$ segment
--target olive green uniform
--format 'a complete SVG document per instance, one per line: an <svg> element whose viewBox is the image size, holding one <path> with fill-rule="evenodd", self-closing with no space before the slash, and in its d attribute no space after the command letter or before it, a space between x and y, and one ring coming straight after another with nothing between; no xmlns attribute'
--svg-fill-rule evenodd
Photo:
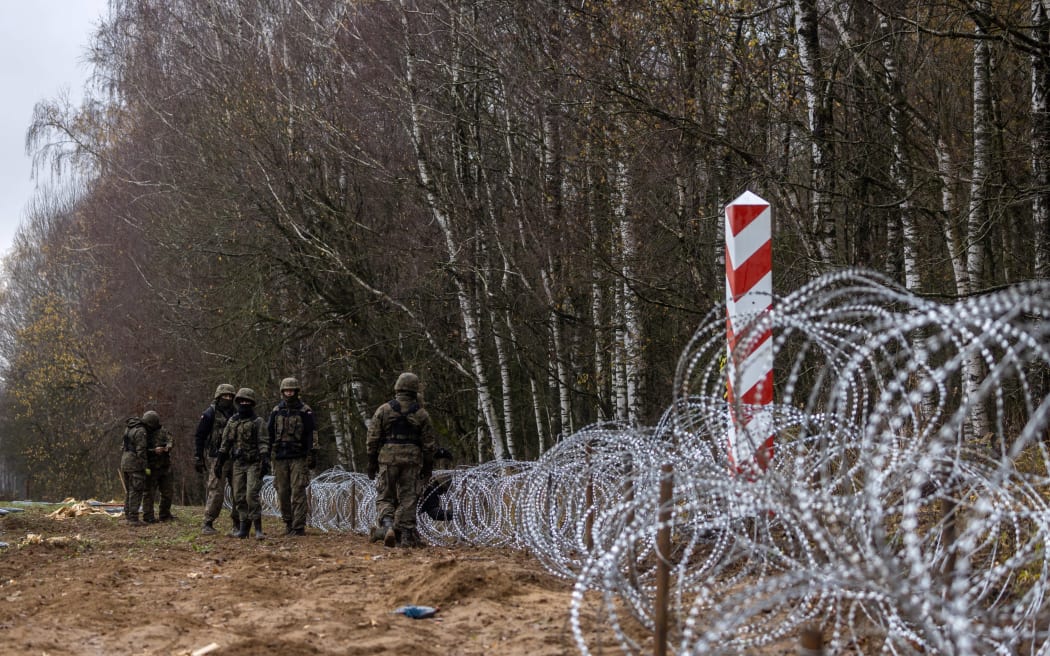
<svg viewBox="0 0 1050 656"><path fill-rule="evenodd" d="M147 429L139 417L132 417L127 420L123 443L123 451L121 459L121 471L126 491L124 509L125 517L129 522L138 523L139 511L146 485L147 451L149 439Z"/></svg>
<svg viewBox="0 0 1050 656"><path fill-rule="evenodd" d="M431 471L436 441L435 433L428 413L418 403L414 394L398 391L393 400L382 405L376 411L369 426L366 448L370 461L379 465L376 480L377 494L376 509L378 525L382 526L392 518L392 526L401 534L412 534L415 530L420 475Z"/></svg>

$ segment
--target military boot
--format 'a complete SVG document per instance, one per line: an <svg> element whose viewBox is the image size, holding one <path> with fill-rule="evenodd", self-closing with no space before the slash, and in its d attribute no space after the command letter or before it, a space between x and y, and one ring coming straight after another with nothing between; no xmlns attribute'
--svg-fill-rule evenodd
<svg viewBox="0 0 1050 656"><path fill-rule="evenodd" d="M250 522L246 520L242 520L240 523L239 528L234 537L241 538L248 538L249 532Z"/></svg>
<svg viewBox="0 0 1050 656"><path fill-rule="evenodd" d="M256 539L264 539L265 537L262 528L262 521L261 517L254 520L254 527L255 531L254 535Z"/></svg>
<svg viewBox="0 0 1050 656"><path fill-rule="evenodd" d="M217 532L213 525L213 520L208 520L204 522L201 531L201 535L213 535Z"/></svg>
<svg viewBox="0 0 1050 656"><path fill-rule="evenodd" d="M239 520L233 522L233 525L231 529L227 534L230 537L239 537L241 523Z"/></svg>
<svg viewBox="0 0 1050 656"><path fill-rule="evenodd" d="M384 545L387 547L392 547L396 546L397 538L397 532L393 525L393 518L388 516L389 517L383 517L380 523L380 529L382 533Z"/></svg>
<svg viewBox="0 0 1050 656"><path fill-rule="evenodd" d="M398 546L404 548L416 548L423 545L415 528L409 529L402 529L398 542Z"/></svg>
<svg viewBox="0 0 1050 656"><path fill-rule="evenodd" d="M137 513L126 516L126 521L129 526L141 526L142 524Z"/></svg>

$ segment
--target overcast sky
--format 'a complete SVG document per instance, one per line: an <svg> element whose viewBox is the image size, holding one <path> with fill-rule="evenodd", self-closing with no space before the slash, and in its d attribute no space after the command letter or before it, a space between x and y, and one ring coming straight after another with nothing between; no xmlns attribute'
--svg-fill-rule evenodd
<svg viewBox="0 0 1050 656"><path fill-rule="evenodd" d="M89 36L102 18L107 0L0 0L0 130L0 254L7 253L36 183L31 178L31 160L25 151L25 134L31 120L33 107L40 100L54 98L66 91L77 105L90 70L84 62Z"/></svg>

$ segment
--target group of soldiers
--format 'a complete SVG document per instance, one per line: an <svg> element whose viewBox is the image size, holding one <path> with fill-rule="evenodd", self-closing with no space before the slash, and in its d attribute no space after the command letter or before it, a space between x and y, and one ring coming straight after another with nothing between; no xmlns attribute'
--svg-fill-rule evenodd
<svg viewBox="0 0 1050 656"><path fill-rule="evenodd" d="M254 390L224 383L217 386L213 401L202 413L196 431L194 461L197 471L208 476L202 535L213 535L228 484L233 493L231 537L247 538L253 529L256 538L264 539L260 493L264 476L272 473L286 536L304 536L308 514L307 486L316 463L315 423L312 409L301 398L298 380L290 377L281 381L281 399L265 420L255 413L256 397ZM369 425L367 439L368 477L375 481L377 492L376 510L377 521L370 538L387 546L419 547L420 541L416 526L416 506L432 475L436 455L452 458L448 451L436 449L436 436L428 412L422 407L419 378L412 372L401 373L394 386L394 398L378 407ZM151 410L127 420L121 465L126 494L124 510L126 521L133 526L154 521L154 496L160 494L158 520L172 520L171 435L162 430L159 414ZM139 520L140 503L144 512Z"/></svg>

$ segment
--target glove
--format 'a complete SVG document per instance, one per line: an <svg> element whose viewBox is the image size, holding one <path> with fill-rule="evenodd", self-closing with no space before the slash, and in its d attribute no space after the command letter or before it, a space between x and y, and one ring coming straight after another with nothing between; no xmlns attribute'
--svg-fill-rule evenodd
<svg viewBox="0 0 1050 656"><path fill-rule="evenodd" d="M433 471L433 458L424 458L419 474L420 480L427 481L432 477Z"/></svg>
<svg viewBox="0 0 1050 656"><path fill-rule="evenodd" d="M151 474L151 469L147 467L145 470L145 476L149 477Z"/></svg>
<svg viewBox="0 0 1050 656"><path fill-rule="evenodd" d="M306 457L306 464L309 469L314 469L316 466L316 454L314 451L310 451Z"/></svg>
<svg viewBox="0 0 1050 656"><path fill-rule="evenodd" d="M270 466L270 460L268 456L261 458L260 465L260 475L265 476L269 475L271 467Z"/></svg>
<svg viewBox="0 0 1050 656"><path fill-rule="evenodd" d="M202 474L205 472L205 463L203 457L199 456L194 456L194 467L197 473Z"/></svg>
<svg viewBox="0 0 1050 656"><path fill-rule="evenodd" d="M368 478L373 480L377 477L379 468L378 458L378 454L370 455L369 456L367 468L367 472Z"/></svg>

